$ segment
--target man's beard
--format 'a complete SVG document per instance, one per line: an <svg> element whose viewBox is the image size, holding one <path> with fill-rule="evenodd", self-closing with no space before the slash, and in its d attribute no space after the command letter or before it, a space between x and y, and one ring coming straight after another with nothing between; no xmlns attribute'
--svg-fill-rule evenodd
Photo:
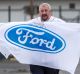
<svg viewBox="0 0 80 74"><path fill-rule="evenodd" d="M48 17L45 13L43 16L42 14L41 20L43 21L47 21L48 19ZM45 19L45 17L46 17L46 18Z"/></svg>

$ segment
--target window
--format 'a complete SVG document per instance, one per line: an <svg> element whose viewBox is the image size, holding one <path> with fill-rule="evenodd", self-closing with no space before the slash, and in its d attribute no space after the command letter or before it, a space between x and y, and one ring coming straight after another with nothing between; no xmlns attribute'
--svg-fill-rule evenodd
<svg viewBox="0 0 80 74"><path fill-rule="evenodd" d="M75 9L75 3L70 3L69 6L70 9Z"/></svg>

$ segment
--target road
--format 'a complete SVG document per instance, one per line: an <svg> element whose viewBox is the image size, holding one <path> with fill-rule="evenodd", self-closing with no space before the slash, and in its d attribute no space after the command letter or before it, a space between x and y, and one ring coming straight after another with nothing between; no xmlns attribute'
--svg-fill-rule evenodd
<svg viewBox="0 0 80 74"><path fill-rule="evenodd" d="M25 65L24 63L24 65L19 63L15 61L16 62L10 61L3 61L1 62L0 63L0 74L30 74L29 67L29 65Z"/></svg>
<svg viewBox="0 0 80 74"><path fill-rule="evenodd" d="M32 74L30 72L29 65L24 65L19 63L15 61L16 62L12 61L3 61L1 62L0 63L0 74ZM80 61L79 64L76 70L75 74L80 74ZM69 73L64 71L60 71L60 73L58 74L69 74Z"/></svg>

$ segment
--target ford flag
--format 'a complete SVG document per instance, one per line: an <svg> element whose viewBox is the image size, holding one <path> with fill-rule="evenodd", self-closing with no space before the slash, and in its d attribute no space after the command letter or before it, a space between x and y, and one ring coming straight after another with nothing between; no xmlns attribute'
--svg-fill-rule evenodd
<svg viewBox="0 0 80 74"><path fill-rule="evenodd" d="M43 26L38 26L38 24L29 23L25 22L20 23L16 22L12 22L14 23L6 23L0 26L0 45L1 43L0 49L1 53L3 49L2 47L3 47L7 50L5 51L9 51L9 53L13 55L20 63L27 64L31 64L44 66L48 67L53 68L64 70L70 72L72 74L74 74L76 68L79 61L80 53L80 38L79 40L80 36L80 28L79 24L75 23L59 23L45 22ZM6 47L5 45L6 43Z"/></svg>
<svg viewBox="0 0 80 74"><path fill-rule="evenodd" d="M20 25L14 26L10 28L6 31L4 37L5 35L6 40L12 43L13 44L28 50L43 52L53 53L57 53L63 50L64 49L66 44L63 38L62 38L55 33L54 32L50 32L49 30L37 27L38 26L34 26L30 24L25 25L27 24L23 25Z"/></svg>

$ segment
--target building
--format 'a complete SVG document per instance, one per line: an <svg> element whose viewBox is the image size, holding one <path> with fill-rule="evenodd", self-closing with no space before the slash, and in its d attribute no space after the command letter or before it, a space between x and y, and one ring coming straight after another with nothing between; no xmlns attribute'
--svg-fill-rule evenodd
<svg viewBox="0 0 80 74"><path fill-rule="evenodd" d="M74 22L79 22L80 20L80 3L79 5L80 1L78 0L42 0L44 1L38 0L33 0L33 3L31 3L35 6L33 7L32 5L32 12L34 9L34 14L32 13L30 13L31 0L0 0L0 21L1 23L6 22L21 21L25 21L30 19L32 15L33 18L39 15L37 14L38 12L38 8L39 4L43 2L47 2L51 4L52 6L53 15L57 17L59 17L67 21Z"/></svg>

